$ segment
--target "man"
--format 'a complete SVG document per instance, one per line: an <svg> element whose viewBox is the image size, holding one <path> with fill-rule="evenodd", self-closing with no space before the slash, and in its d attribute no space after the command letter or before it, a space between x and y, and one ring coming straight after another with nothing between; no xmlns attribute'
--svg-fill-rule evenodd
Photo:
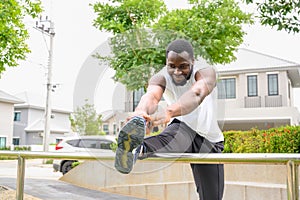
<svg viewBox="0 0 300 200"><path fill-rule="evenodd" d="M136 157L132 154L132 150L136 148L136 152L141 158L156 152L187 153L220 153L223 149L223 142L224 138L216 119L217 115L216 110L216 73L212 67L208 67L197 70L194 67L194 54L192 45L186 40L179 39L170 43L166 50L166 65L160 72L156 74L150 79L147 91L142 97L130 121L124 126L119 135L118 147L116 155L115 167L122 173L130 173ZM224 187L224 176L223 165L219 164L191 164L192 171L200 200L218 200L222 199ZM148 121L154 126L170 123L159 135L148 137L144 139L145 126ZM162 112L154 114L162 97L168 103L166 109Z"/></svg>

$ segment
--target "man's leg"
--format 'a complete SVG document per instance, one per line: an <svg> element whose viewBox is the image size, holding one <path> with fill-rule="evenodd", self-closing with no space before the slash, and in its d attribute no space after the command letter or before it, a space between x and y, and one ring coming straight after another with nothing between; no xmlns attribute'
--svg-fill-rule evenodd
<svg viewBox="0 0 300 200"><path fill-rule="evenodd" d="M145 147L143 153L145 153L151 155L151 153L177 153L192 152L192 144L195 137L197 133L195 132L186 125L184 123L180 123L180 121L175 119L174 121L163 130L163 132L158 135L149 137L144 139L143 146Z"/></svg>
<svg viewBox="0 0 300 200"><path fill-rule="evenodd" d="M197 190L200 200L221 200L223 196L224 186L224 172L223 165L221 164L191 164L191 166Z"/></svg>
<svg viewBox="0 0 300 200"><path fill-rule="evenodd" d="M145 138L143 144L146 150L143 153L149 154L157 152L164 153L162 152L185 153L210 153L221 152L223 147L222 142L216 145L210 142L199 135L185 124L177 120L172 123L160 134L156 136ZM224 174L223 165L192 164L192 169L196 186L201 200L221 200L223 195L224 185Z"/></svg>
<svg viewBox="0 0 300 200"><path fill-rule="evenodd" d="M200 200L221 200L223 196L224 188L224 169L223 164L191 164L191 166L196 186L199 196ZM218 143L214 144L209 141L198 135L197 136L193 144L193 148L195 152L204 153L221 153L223 149L223 142Z"/></svg>

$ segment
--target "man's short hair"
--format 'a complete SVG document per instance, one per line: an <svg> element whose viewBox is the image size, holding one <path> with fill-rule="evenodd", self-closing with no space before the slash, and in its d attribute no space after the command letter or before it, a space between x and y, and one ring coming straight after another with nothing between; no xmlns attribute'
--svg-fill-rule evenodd
<svg viewBox="0 0 300 200"><path fill-rule="evenodd" d="M194 59L194 51L192 46L190 42L184 39L177 39L173 41L167 46L166 53L166 57L167 57L169 52L172 51L178 53L178 54L183 52L186 51L189 55L191 59Z"/></svg>

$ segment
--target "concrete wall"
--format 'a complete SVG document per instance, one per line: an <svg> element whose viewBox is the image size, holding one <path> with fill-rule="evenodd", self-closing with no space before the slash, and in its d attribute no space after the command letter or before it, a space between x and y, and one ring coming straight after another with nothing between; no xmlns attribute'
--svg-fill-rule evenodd
<svg viewBox="0 0 300 200"><path fill-rule="evenodd" d="M72 184L91 189L104 191L148 199L171 200L177 199L186 200L194 200L198 199L189 163L169 162L138 161L133 171L128 175L121 174L116 171L113 166L113 161L86 161L75 168L61 178L60 180L68 182ZM279 165L229 164L225 164L225 188L223 200L250 200L254 199L265 200L287 200L286 183L286 165Z"/></svg>

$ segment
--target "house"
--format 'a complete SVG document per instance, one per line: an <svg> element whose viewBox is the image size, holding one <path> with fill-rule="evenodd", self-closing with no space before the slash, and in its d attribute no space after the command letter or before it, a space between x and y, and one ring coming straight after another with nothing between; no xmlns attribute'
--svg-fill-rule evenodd
<svg viewBox="0 0 300 200"><path fill-rule="evenodd" d="M287 125L299 125L300 121L300 115L298 109L293 104L293 88L300 88L300 64L299 64L247 49L242 48L237 51L237 60L229 64L216 66L219 72L218 93L218 101L219 108L218 119L223 130L248 130L252 128L265 129Z"/></svg>
<svg viewBox="0 0 300 200"><path fill-rule="evenodd" d="M0 130L0 149L3 148L11 146L13 143L13 130L14 112L14 104L17 104L22 103L24 102L20 99L1 90L0 91L0 123L1 121Z"/></svg>
<svg viewBox="0 0 300 200"><path fill-rule="evenodd" d="M14 129L13 133L14 141L14 145L39 145L43 144L43 140L45 121L45 104L42 103L46 101L40 97L42 96L26 92L15 95L24 101L24 103L15 105L14 116ZM62 137L71 132L70 123L69 117L71 112L63 109L57 108L54 105L52 108L50 124L50 135L48 139L50 145L58 142Z"/></svg>
<svg viewBox="0 0 300 200"><path fill-rule="evenodd" d="M248 130L252 128L265 129L287 125L300 125L300 114L298 110L293 104L293 88L300 88L300 64L299 64L247 49L240 48L236 54L237 60L229 64L216 66L218 73L218 119L220 127L223 131L228 130ZM130 114L134 109L143 94L143 90L138 90L134 92L130 92L123 89L114 93L119 94L123 92L126 93L123 106L124 113ZM111 111L110 115L102 114L105 116L103 125L110 130L107 132L114 132L113 126L109 125L113 120L119 130L120 126L119 119L123 120L126 119L119 116L120 111L116 112ZM202 60L198 60L195 64L206 64ZM160 107L166 106L162 103Z"/></svg>

